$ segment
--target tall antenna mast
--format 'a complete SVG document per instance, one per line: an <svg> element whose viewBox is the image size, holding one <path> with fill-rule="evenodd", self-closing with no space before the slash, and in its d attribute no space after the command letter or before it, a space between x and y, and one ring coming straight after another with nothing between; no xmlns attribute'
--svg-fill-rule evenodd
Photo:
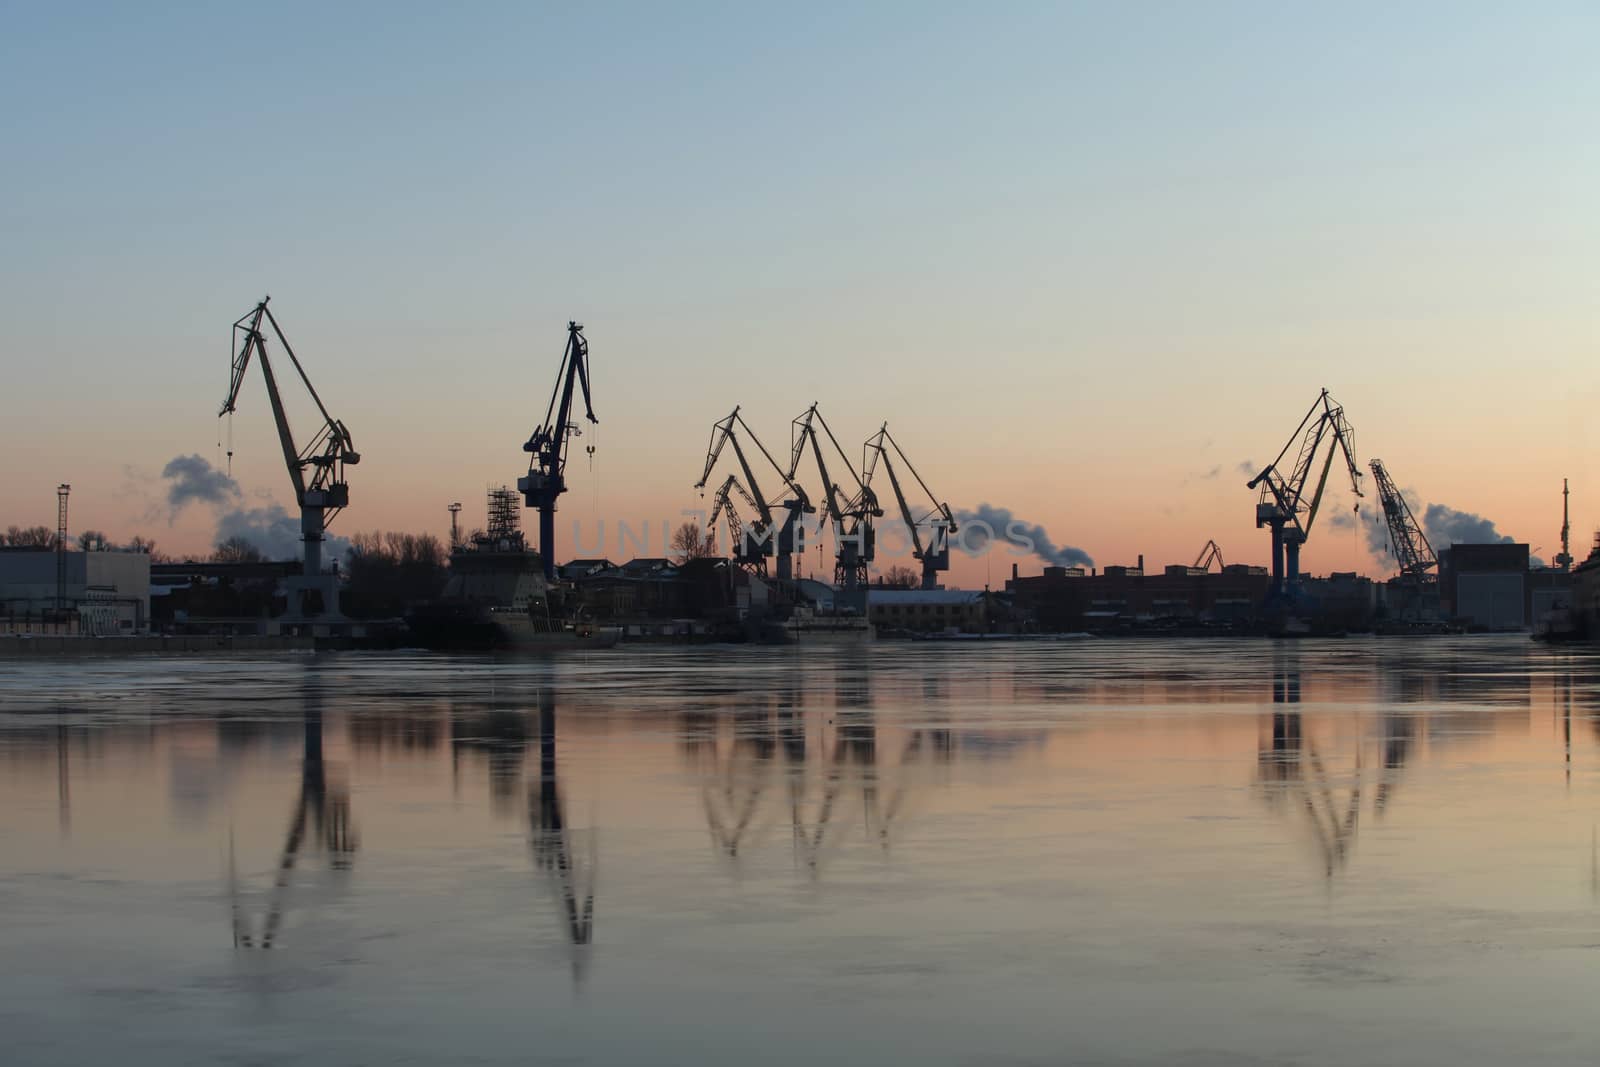
<svg viewBox="0 0 1600 1067"><path fill-rule="evenodd" d="M1554 563L1557 569L1564 572L1570 570L1572 559L1570 552L1570 536L1569 493L1568 480L1563 478L1563 522L1561 530L1561 553L1555 557Z"/></svg>

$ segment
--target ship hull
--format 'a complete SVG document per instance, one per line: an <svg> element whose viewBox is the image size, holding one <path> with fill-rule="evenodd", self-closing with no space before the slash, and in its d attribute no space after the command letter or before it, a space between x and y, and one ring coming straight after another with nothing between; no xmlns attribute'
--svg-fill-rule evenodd
<svg viewBox="0 0 1600 1067"><path fill-rule="evenodd" d="M412 639L419 647L442 651L572 651L610 648L617 644L620 634L616 628L581 625L554 629L537 626L528 613L488 608L478 604L442 602L417 606L405 619Z"/></svg>

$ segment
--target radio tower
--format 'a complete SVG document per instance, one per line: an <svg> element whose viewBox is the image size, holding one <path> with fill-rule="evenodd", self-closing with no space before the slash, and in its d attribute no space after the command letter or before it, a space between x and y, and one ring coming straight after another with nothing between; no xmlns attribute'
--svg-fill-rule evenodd
<svg viewBox="0 0 1600 1067"><path fill-rule="evenodd" d="M63 483L58 486L58 523L56 545L57 610L65 612L66 607L66 548L68 533L68 499L71 488L69 484Z"/></svg>
<svg viewBox="0 0 1600 1067"><path fill-rule="evenodd" d="M1556 556L1554 561L1556 569L1563 572L1569 571L1573 560L1570 551L1569 489L1567 479L1563 479L1563 524L1561 530L1561 552Z"/></svg>

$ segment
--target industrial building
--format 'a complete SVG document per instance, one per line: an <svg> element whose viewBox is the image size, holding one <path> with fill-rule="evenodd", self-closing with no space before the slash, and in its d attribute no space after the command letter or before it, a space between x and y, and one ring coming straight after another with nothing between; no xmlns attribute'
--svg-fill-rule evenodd
<svg viewBox="0 0 1600 1067"><path fill-rule="evenodd" d="M1474 628L1496 631L1526 629L1531 619L1531 599L1529 575L1529 546L1524 543L1497 543L1493 544L1455 544L1439 552L1440 596L1441 608L1446 616Z"/></svg>
<svg viewBox="0 0 1600 1067"><path fill-rule="evenodd" d="M1180 565L1167 566L1160 575L1145 575L1141 560L1138 566L1108 566L1098 573L1077 567L1049 566L1038 576L1019 576L1015 567L1005 590L1014 596L1017 613L1031 625L1045 631L1063 631L1105 629L1132 624L1136 620L1157 620L1224 627L1252 622L1267 595L1272 578L1266 568L1232 564L1215 571Z"/></svg>
<svg viewBox="0 0 1600 1067"><path fill-rule="evenodd" d="M868 600L868 617L870 622L881 631L901 630L911 632L934 633L952 631L971 633L987 632L989 619L988 600L984 592L963 590L885 589L872 588Z"/></svg>
<svg viewBox="0 0 1600 1067"><path fill-rule="evenodd" d="M148 628L150 616L150 556L144 553L112 551L80 552L48 549L0 548L0 632L17 633L44 632L101 635L144 633Z"/></svg>

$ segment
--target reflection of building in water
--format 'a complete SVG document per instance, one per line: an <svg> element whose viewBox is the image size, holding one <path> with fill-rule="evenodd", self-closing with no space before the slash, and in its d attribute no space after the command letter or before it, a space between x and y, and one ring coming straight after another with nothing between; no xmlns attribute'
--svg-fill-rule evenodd
<svg viewBox="0 0 1600 1067"><path fill-rule="evenodd" d="M351 750L362 755L382 755L386 753L416 754L434 752L445 740L445 716L435 707L418 708L408 707L400 710L362 710L349 714L347 721L347 731Z"/></svg>
<svg viewBox="0 0 1600 1067"><path fill-rule="evenodd" d="M330 788L328 770L323 754L323 719L319 686L309 678L304 690L303 754L300 791L291 818L259 932L246 916L240 900L235 858L230 845L229 876L234 947L269 949L275 945L287 910L291 885L307 842L316 851L326 851L334 871L349 871L358 842L351 819L349 790L341 781Z"/></svg>
<svg viewBox="0 0 1600 1067"><path fill-rule="evenodd" d="M516 806L517 792L523 777L523 766L530 738L528 717L525 710L492 706L474 709L457 706L452 712L450 724L452 767L457 773L462 755L482 756L487 764L491 807L500 816L513 816Z"/></svg>
<svg viewBox="0 0 1600 1067"><path fill-rule="evenodd" d="M587 971L594 924L594 843L592 837L580 848L566 817L565 800L558 776L555 694L546 687L539 694L539 777L528 789L528 805L531 834L530 842L535 866L545 872L563 918L566 936L572 951L573 981L582 981Z"/></svg>

